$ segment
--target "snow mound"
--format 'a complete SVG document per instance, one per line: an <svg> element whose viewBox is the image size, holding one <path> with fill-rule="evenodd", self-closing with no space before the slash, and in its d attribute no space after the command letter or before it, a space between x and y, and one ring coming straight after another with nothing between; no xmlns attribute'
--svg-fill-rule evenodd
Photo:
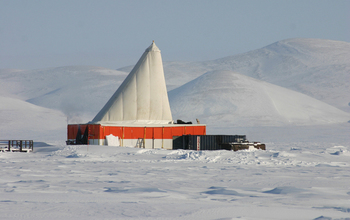
<svg viewBox="0 0 350 220"><path fill-rule="evenodd" d="M188 121L197 118L203 123L210 125L219 124L223 126L275 126L298 125L308 125L325 124L347 122L350 118L350 114L317 100L300 93L230 71L213 71L206 73L194 80L180 87L169 92L169 98L174 119L182 119Z"/></svg>
<svg viewBox="0 0 350 220"><path fill-rule="evenodd" d="M208 191L203 192L203 193L211 195L222 195L239 196L243 196L243 195L234 190L229 190L223 187L210 187Z"/></svg>
<svg viewBox="0 0 350 220"><path fill-rule="evenodd" d="M290 193L292 194L302 192L303 190L293 187L285 186L283 187L277 187L271 190L265 191L262 193L275 194L290 194Z"/></svg>

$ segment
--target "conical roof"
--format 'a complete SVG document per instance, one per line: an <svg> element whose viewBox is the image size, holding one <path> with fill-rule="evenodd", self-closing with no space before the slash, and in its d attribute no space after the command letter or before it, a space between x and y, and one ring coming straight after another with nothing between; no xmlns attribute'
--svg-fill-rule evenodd
<svg viewBox="0 0 350 220"><path fill-rule="evenodd" d="M171 122L172 118L165 81L162 60L160 50L153 42L145 51L137 63L121 85L106 104L95 117L92 121L92 123L130 123L163 124L167 124Z"/></svg>

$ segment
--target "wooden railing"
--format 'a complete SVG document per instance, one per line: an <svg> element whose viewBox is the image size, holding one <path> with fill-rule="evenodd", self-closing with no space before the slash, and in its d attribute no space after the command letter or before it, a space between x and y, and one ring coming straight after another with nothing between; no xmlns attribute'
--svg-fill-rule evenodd
<svg viewBox="0 0 350 220"><path fill-rule="evenodd" d="M33 140L0 140L0 151L3 152L29 152L33 151Z"/></svg>

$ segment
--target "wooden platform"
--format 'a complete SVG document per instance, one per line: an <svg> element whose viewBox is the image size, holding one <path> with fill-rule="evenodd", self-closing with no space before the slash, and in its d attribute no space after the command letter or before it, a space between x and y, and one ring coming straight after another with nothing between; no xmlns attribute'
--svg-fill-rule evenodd
<svg viewBox="0 0 350 220"><path fill-rule="evenodd" d="M0 140L0 152L32 152L33 150L33 140Z"/></svg>

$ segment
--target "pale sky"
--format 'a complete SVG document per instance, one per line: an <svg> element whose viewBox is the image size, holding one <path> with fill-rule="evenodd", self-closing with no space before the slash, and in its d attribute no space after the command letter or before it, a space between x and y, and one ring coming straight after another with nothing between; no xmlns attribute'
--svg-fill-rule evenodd
<svg viewBox="0 0 350 220"><path fill-rule="evenodd" d="M33 69L77 65L89 65L115 69L135 64L145 50L154 40L162 52L163 61L199 61L216 59L245 52L263 47L280 40L291 38L314 38L327 39L350 42L350 1L300 0L285 1L279 0L254 1L244 0L219 1L189 0L180 1L152 0L127 1L109 0L0 0L0 69L8 68L15 69Z"/></svg>

